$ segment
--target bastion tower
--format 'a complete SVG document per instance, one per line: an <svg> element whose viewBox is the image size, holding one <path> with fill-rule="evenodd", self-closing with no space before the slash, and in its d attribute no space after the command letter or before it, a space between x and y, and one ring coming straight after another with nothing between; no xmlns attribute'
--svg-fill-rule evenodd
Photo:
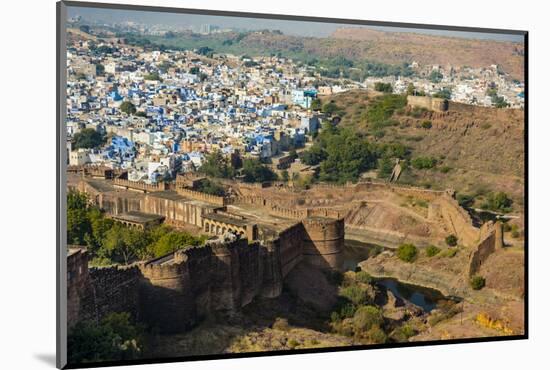
<svg viewBox="0 0 550 370"><path fill-rule="evenodd" d="M344 219L333 219L321 217L310 217L302 221L304 227L303 250L303 257L304 261L316 267L327 270L336 270L341 271L343 267L344 231Z"/></svg>

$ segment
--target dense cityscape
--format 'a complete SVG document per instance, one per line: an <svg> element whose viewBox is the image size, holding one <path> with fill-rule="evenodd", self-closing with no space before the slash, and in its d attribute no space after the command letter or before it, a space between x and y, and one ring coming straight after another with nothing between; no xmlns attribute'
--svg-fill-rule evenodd
<svg viewBox="0 0 550 370"><path fill-rule="evenodd" d="M522 335L524 331L524 113L523 44L518 41L481 40L408 32L386 32L328 24L324 33L301 22L275 24L265 30L261 21L219 18L219 25L186 15L179 24L165 24L151 12L149 22L133 21L104 22L74 15L67 23L66 149L67 153L67 292L68 360L72 364L318 348ZM120 15L133 20L132 11L120 11ZM301 35L302 27L314 36Z"/></svg>

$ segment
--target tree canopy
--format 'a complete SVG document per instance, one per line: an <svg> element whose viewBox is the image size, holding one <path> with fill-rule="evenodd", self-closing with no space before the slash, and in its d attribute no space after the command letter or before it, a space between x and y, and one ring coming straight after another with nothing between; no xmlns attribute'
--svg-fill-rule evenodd
<svg viewBox="0 0 550 370"><path fill-rule="evenodd" d="M136 108L134 104L128 101L124 101L120 106L120 110L125 113L131 115L131 114L135 114L137 109Z"/></svg>
<svg viewBox="0 0 550 370"><path fill-rule="evenodd" d="M246 182L261 182L272 181L277 179L277 175L268 167L256 159L245 159L243 165L243 172L244 178L242 179Z"/></svg>
<svg viewBox="0 0 550 370"><path fill-rule="evenodd" d="M76 149L82 148L87 149L96 148L102 145L105 141L105 137L100 133L96 130L92 128L85 128L73 135L73 148Z"/></svg>
<svg viewBox="0 0 550 370"><path fill-rule="evenodd" d="M103 318L99 324L89 321L84 321L76 323L70 330L68 334L67 340L69 363L73 364L93 362L136 359L140 357L143 350L144 338L143 340L144 331L142 327L132 323L129 313L125 312L119 313L112 313Z"/></svg>
<svg viewBox="0 0 550 370"><path fill-rule="evenodd" d="M92 264L99 260L103 264L117 263L126 264L136 261L164 255L184 247L201 245L205 241L205 236L194 236L186 232L175 230L168 226L162 225L149 229L144 230L126 227L112 219L108 218L96 207L89 204L87 195L76 191L69 191L67 198L67 226L68 240L69 244L85 245L88 249Z"/></svg>

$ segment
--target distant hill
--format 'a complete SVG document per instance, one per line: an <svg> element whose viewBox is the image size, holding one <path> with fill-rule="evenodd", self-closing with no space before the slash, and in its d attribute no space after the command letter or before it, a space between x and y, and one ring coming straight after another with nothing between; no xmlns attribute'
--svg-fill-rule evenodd
<svg viewBox="0 0 550 370"><path fill-rule="evenodd" d="M443 65L485 67L495 64L500 65L503 71L510 74L513 78L523 81L524 46L519 43L446 37L405 33L384 32L362 29L337 29L331 37L324 38L291 36L275 31L233 32L204 35L187 32L174 33L171 37L133 34L129 35L128 42L132 44L150 44L169 48L192 49L209 46L215 52L240 55L261 56L277 54L310 63L342 58L353 62L354 67L364 68L364 62L368 61L385 65L398 66L415 61L425 65Z"/></svg>
<svg viewBox="0 0 550 370"><path fill-rule="evenodd" d="M479 67L486 67L492 64L499 64L503 70L518 80L523 80L524 74L524 44L510 42L470 39L409 33L387 32L361 28L341 28L334 32L330 37L341 40L346 40L345 45L351 41L358 42L356 50L362 51L362 57L390 64L415 61L421 64L431 64Z"/></svg>

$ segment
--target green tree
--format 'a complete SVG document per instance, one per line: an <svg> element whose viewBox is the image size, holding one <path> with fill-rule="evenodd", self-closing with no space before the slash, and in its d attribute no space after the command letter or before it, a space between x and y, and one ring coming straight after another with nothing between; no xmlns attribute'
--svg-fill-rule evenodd
<svg viewBox="0 0 550 370"><path fill-rule="evenodd" d="M394 166L394 161L392 161L389 157L385 156L384 156L378 160L378 177L381 178L387 178L392 174Z"/></svg>
<svg viewBox="0 0 550 370"><path fill-rule="evenodd" d="M335 102L331 101L323 105L322 109L323 113L325 113L331 115L341 110L341 108L337 106Z"/></svg>
<svg viewBox="0 0 550 370"><path fill-rule="evenodd" d="M438 98L447 99L451 99L452 91L448 88L445 88L441 89L432 95L433 97Z"/></svg>
<svg viewBox="0 0 550 370"><path fill-rule="evenodd" d="M418 252L417 247L412 244L403 244L399 246L397 250L397 254L398 258L406 262L411 262L415 260L417 256Z"/></svg>
<svg viewBox="0 0 550 370"><path fill-rule="evenodd" d="M414 168L419 169L430 169L434 167L438 161L434 158L430 157L417 157L411 160L411 164Z"/></svg>
<svg viewBox="0 0 550 370"><path fill-rule="evenodd" d="M458 242L458 238L454 235L450 234L452 235L448 235L445 239L446 244L449 246L456 246Z"/></svg>
<svg viewBox="0 0 550 370"><path fill-rule="evenodd" d="M89 204L87 195L76 191L70 190L67 195L67 240L69 244L85 245L85 240L92 233L92 228L88 216Z"/></svg>
<svg viewBox="0 0 550 370"><path fill-rule="evenodd" d="M84 321L76 323L70 330L67 337L68 355L68 362L71 364L81 364L90 362L94 362L135 359L140 357L143 350L143 328L132 323L128 313L123 312L121 313L112 313L103 318L99 324L89 321Z"/></svg>
<svg viewBox="0 0 550 370"><path fill-rule="evenodd" d="M300 156L300 160L307 165L317 165L327 157L327 154L321 146L317 144L315 144L308 149L302 152Z"/></svg>
<svg viewBox="0 0 550 370"><path fill-rule="evenodd" d="M320 111L322 108L322 104L320 99L317 98L312 100L310 108L314 111Z"/></svg>
<svg viewBox="0 0 550 370"><path fill-rule="evenodd" d="M245 182L264 182L276 180L277 176L270 168L263 164L257 159L245 159L243 166L243 173Z"/></svg>
<svg viewBox="0 0 550 370"><path fill-rule="evenodd" d="M375 326L380 327L384 322L383 318L382 313L378 308L374 306L369 305L358 308L353 317L353 325L356 332L364 332L369 330Z"/></svg>
<svg viewBox="0 0 550 370"><path fill-rule="evenodd" d="M393 92L393 88L391 84L392 83L388 83L376 82L374 87L376 91L387 93L389 93Z"/></svg>
<svg viewBox="0 0 550 370"><path fill-rule="evenodd" d="M121 103L120 108L121 111L129 115L132 115L136 113L136 108L134 104L129 101L125 101Z"/></svg>
<svg viewBox="0 0 550 370"><path fill-rule="evenodd" d="M343 297L347 299L351 302L356 306L363 305L367 303L367 297L365 289L357 285L352 285L345 287L341 288L339 294Z"/></svg>
<svg viewBox="0 0 550 370"><path fill-rule="evenodd" d="M105 234L105 238L102 247L101 252L106 254L105 257L109 257L111 260L127 264L140 257L146 256L146 247L148 243L147 237L144 231L132 228L128 228L119 223L115 223Z"/></svg>
<svg viewBox="0 0 550 370"><path fill-rule="evenodd" d="M216 151L208 155L207 155L204 162L199 169L200 172L212 177L219 178L232 178L235 173L227 158L226 159L220 151Z"/></svg>
<svg viewBox="0 0 550 370"><path fill-rule="evenodd" d="M210 179L205 179L199 183L197 190L208 194L219 196L224 196L225 194L225 190L223 186L216 182L209 180Z"/></svg>
<svg viewBox="0 0 550 370"><path fill-rule="evenodd" d="M443 78L443 74L438 71L434 70L430 73L429 77L430 81L434 83L440 83Z"/></svg>
<svg viewBox="0 0 550 370"><path fill-rule="evenodd" d="M77 132L73 137L73 149L79 149L81 148L86 149L96 148L104 144L105 140L104 136L96 130L92 128L85 128Z"/></svg>
<svg viewBox="0 0 550 370"><path fill-rule="evenodd" d="M513 201L509 198L507 194L503 192L498 192L494 193L489 193L485 202L482 204L482 208L490 210L497 212L510 212Z"/></svg>
<svg viewBox="0 0 550 370"><path fill-rule="evenodd" d="M484 280L486 279L481 276L477 275L475 277L474 275L470 281L470 284L473 290L478 290L482 289L485 285L486 281Z"/></svg>
<svg viewBox="0 0 550 370"><path fill-rule="evenodd" d="M143 76L144 80L157 81L161 81L161 78L158 72L147 73L144 77Z"/></svg>
<svg viewBox="0 0 550 370"><path fill-rule="evenodd" d="M154 257L158 257L174 252L174 251L192 246L196 246L200 245L204 242L204 238L199 238L195 237L188 233L184 232L174 231L170 231L159 238L152 246L152 250Z"/></svg>
<svg viewBox="0 0 550 370"><path fill-rule="evenodd" d="M415 90L416 90L414 85L413 83L409 83L407 89L407 95L413 95L415 94Z"/></svg>

